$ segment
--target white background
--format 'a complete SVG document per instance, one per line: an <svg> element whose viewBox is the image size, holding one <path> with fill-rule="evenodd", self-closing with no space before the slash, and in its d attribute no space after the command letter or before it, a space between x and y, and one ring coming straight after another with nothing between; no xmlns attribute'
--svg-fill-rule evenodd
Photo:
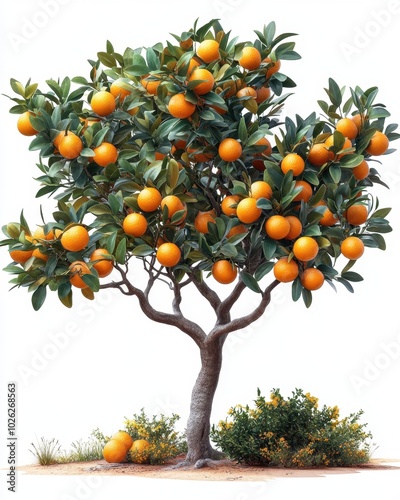
<svg viewBox="0 0 400 500"><path fill-rule="evenodd" d="M0 76L1 156L0 225L19 220L21 208L32 227L40 223L40 205L48 216L56 206L52 199L36 199L37 153L28 151L29 139L16 132L16 116L7 112L13 103L2 94L12 95L8 80L13 77L25 84L29 78L44 90L46 79L90 74L88 59L96 59L97 52L105 50L106 40L110 40L117 51L163 42L190 28L198 16L202 24L217 16L225 29L242 40L255 40L254 30L275 19L278 33L293 32L302 61L284 62L282 70L298 83L286 106L285 114L306 116L319 109L315 101L324 98L329 76L345 87L380 87L379 99L393 113L390 122L399 123L397 64L393 59L399 44L400 4L398 0L329 2L320 0L262 2L255 0L204 0L199 3L155 0L151 2L54 0L44 1L14 1L1 16L2 69ZM1 334L1 436L6 429L6 383L16 380L18 388L18 408L19 464L31 463L30 444L41 437L58 439L65 449L78 439L87 439L94 427L109 435L122 427L124 419L144 408L149 415L179 413L181 430L185 429L192 387L200 365L196 346L180 332L145 319L134 299L108 291L100 292L95 303L76 298L74 309L68 310L52 295L38 313L31 308L31 295L22 289L9 291L8 274L0 273ZM400 458L400 438L398 428L398 403L400 334L396 285L399 279L399 152L382 158L381 175L392 189L375 188L381 207L394 207L389 217L394 231L387 236L387 251L368 249L354 269L364 276L364 282L356 283L354 295L340 287L337 294L327 285L315 295L311 309L306 309L302 302L292 303L289 284L278 287L265 317L244 331L233 334L226 344L224 364L211 418L216 424L233 404L252 404L258 386L264 395L276 387L287 397L297 386L320 398L320 404L339 405L342 417L362 409L377 446L374 458ZM184 299L186 311L200 322L208 317L207 310L202 308L193 292ZM262 493L239 486L228 498L263 498ZM74 492L71 481L54 483L57 499ZM28 484L42 489L43 479L28 480L20 477L21 499ZM242 302L242 313L252 307L256 297L250 292ZM102 488L92 487L93 498L101 498L110 483L107 478ZM0 265L2 269L11 261L5 248L0 251ZM0 444L0 464L6 465L6 445L3 437ZM209 494L209 486L200 483L197 490ZM328 481L320 491L334 491ZM185 487L180 482L176 493ZM0 489L5 490L4 476ZM251 496L239 496L247 491Z"/></svg>

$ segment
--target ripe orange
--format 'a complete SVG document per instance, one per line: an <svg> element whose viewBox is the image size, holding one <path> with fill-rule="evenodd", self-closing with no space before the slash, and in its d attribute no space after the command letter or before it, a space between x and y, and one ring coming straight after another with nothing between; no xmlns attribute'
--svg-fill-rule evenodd
<svg viewBox="0 0 400 500"><path fill-rule="evenodd" d="M105 248L99 248L94 250L90 256L90 260L93 264L93 268L97 271L99 277L102 278L107 276L112 273L113 267L113 262L112 257Z"/></svg>
<svg viewBox="0 0 400 500"><path fill-rule="evenodd" d="M191 76L190 75L194 69L200 65L199 61L195 58L191 58L193 59L190 59L188 68L187 75Z"/></svg>
<svg viewBox="0 0 400 500"><path fill-rule="evenodd" d="M331 226L337 223L338 222L338 218L333 214L331 210L327 207L325 202L321 200L321 201L317 203L317 206L322 205L326 207L325 211L323 213L322 217L319 221L319 224L323 226Z"/></svg>
<svg viewBox="0 0 400 500"><path fill-rule="evenodd" d="M389 147L389 140L387 136L383 133L377 130L372 137L366 149L366 152L371 155L377 156L381 155L385 153Z"/></svg>
<svg viewBox="0 0 400 500"><path fill-rule="evenodd" d="M298 237L301 233L303 228L302 229L302 224L299 218L293 215L289 215L284 218L289 222L290 227L289 231L285 237L287 239L292 240Z"/></svg>
<svg viewBox="0 0 400 500"><path fill-rule="evenodd" d="M362 180L366 178L369 174L370 169L367 161L363 160L360 164L352 169L352 172L354 176L357 180Z"/></svg>
<svg viewBox="0 0 400 500"><path fill-rule="evenodd" d="M289 262L287 257L281 257L275 264L273 270L275 278L279 281L285 283L293 281L296 279L299 273L298 263L292 258Z"/></svg>
<svg viewBox="0 0 400 500"><path fill-rule="evenodd" d="M267 65L268 65L268 69L266 71L265 75L266 79L270 78L271 76L277 72L278 72L281 67L281 62L279 59L275 61L273 61L271 57L267 57L261 62L263 63Z"/></svg>
<svg viewBox="0 0 400 500"><path fill-rule="evenodd" d="M254 155L256 157L265 155L266 156L270 156L272 153L272 147L270 141L265 137L264 137L260 139L254 144L257 146L263 146L265 147L262 151L258 152Z"/></svg>
<svg viewBox="0 0 400 500"><path fill-rule="evenodd" d="M181 258L181 251L179 247L175 244L171 242L165 242L160 245L157 250L156 254L156 258L161 265L167 267L172 267L178 264Z"/></svg>
<svg viewBox="0 0 400 500"><path fill-rule="evenodd" d="M49 258L49 256L41 251L39 248L37 248L33 250L32 256L36 257L37 258L46 262Z"/></svg>
<svg viewBox="0 0 400 500"><path fill-rule="evenodd" d="M290 153L282 159L281 165L281 169L284 174L288 173L291 170L294 176L298 176L303 172L305 167L305 163L302 157L296 153Z"/></svg>
<svg viewBox="0 0 400 500"><path fill-rule="evenodd" d="M368 208L364 205L360 204L356 204L351 206L345 211L344 215L348 222L353 225L360 225L365 223L368 217Z"/></svg>
<svg viewBox="0 0 400 500"><path fill-rule="evenodd" d="M196 230L201 233L205 234L209 233L208 224L211 223L215 223L216 214L214 210L209 210L211 211L199 211L196 216L194 220L194 225Z"/></svg>
<svg viewBox="0 0 400 500"><path fill-rule="evenodd" d="M141 213L134 212L127 215L124 219L122 225L123 231L127 234L131 236L138 237L142 236L147 230L148 223L146 219Z"/></svg>
<svg viewBox="0 0 400 500"><path fill-rule="evenodd" d="M179 93L172 96L167 106L169 112L173 117L183 119L190 117L196 109L196 105L190 102L185 99L185 95L183 93Z"/></svg>
<svg viewBox="0 0 400 500"><path fill-rule="evenodd" d="M340 132L346 137L351 140L355 139L359 132L359 131L357 126L351 118L341 118L336 124L336 130Z"/></svg>
<svg viewBox="0 0 400 500"><path fill-rule="evenodd" d="M150 212L154 211L158 209L161 203L162 197L161 193L156 188L152 187L146 187L138 194L137 201L139 208L145 212Z"/></svg>
<svg viewBox="0 0 400 500"><path fill-rule="evenodd" d="M118 151L116 147L112 144L107 142L104 142L97 147L93 149L95 156L91 158L96 164L102 167L106 167L108 164L117 162L118 156Z"/></svg>
<svg viewBox="0 0 400 500"><path fill-rule="evenodd" d="M171 219L176 212L180 211L185 210L185 206L178 196L174 195L168 195L161 199L161 207L162 211L166 205L168 212L168 218Z"/></svg>
<svg viewBox="0 0 400 500"><path fill-rule="evenodd" d="M271 199L272 195L272 189L270 185L266 182L264 181L256 181L251 184L250 189L250 196L253 198L258 199L262 198Z"/></svg>
<svg viewBox="0 0 400 500"><path fill-rule="evenodd" d="M341 253L347 258L351 260L356 260L362 256L364 252L364 244L360 238L353 236L349 236L342 241L341 246Z"/></svg>
<svg viewBox="0 0 400 500"><path fill-rule="evenodd" d="M14 249L9 252L10 255L13 260L14 261L18 263L23 264L27 262L32 256L33 254L33 250L26 250Z"/></svg>
<svg viewBox="0 0 400 500"><path fill-rule="evenodd" d="M286 237L290 230L290 224L288 220L284 216L278 215L274 215L267 219L265 225L265 229L267 234L270 238L278 240L282 239Z"/></svg>
<svg viewBox="0 0 400 500"><path fill-rule="evenodd" d="M134 441L128 432L124 431L118 431L118 432L114 434L111 438L111 439L115 439L121 441L125 446L127 450L128 451L131 447Z"/></svg>
<svg viewBox="0 0 400 500"><path fill-rule="evenodd" d="M304 270L300 277L301 282L304 288L311 291L317 290L323 286L325 278L323 273L319 269L311 267Z"/></svg>
<svg viewBox="0 0 400 500"><path fill-rule="evenodd" d="M179 44L180 46L183 50L189 50L193 45L193 39L191 38L189 38L185 40L180 40Z"/></svg>
<svg viewBox="0 0 400 500"><path fill-rule="evenodd" d="M133 463L143 464L148 462L149 458L149 452L150 444L147 440L143 439L138 439L133 442L131 447L129 451L130 458Z"/></svg>
<svg viewBox="0 0 400 500"><path fill-rule="evenodd" d="M222 200L221 204L221 208L223 213L228 216L236 216L236 207L238 203L240 200L239 196L235 195L228 195Z"/></svg>
<svg viewBox="0 0 400 500"><path fill-rule="evenodd" d="M102 116L107 116L114 112L116 107L116 103L115 98L111 92L105 90L101 90L94 94L90 102L92 109L97 115Z"/></svg>
<svg viewBox="0 0 400 500"><path fill-rule="evenodd" d="M242 147L239 141L233 138L224 138L218 148L218 153L222 160L229 162L232 162L238 160L242 154Z"/></svg>
<svg viewBox="0 0 400 500"><path fill-rule="evenodd" d="M203 81L196 85L192 90L198 95L202 95L206 94L212 90L214 86L215 81L213 75L209 70L202 68L195 68L192 72L189 78L189 82L196 81Z"/></svg>
<svg viewBox="0 0 400 500"><path fill-rule="evenodd" d="M334 145L334 135L331 135L325 140L324 144L328 149ZM352 143L350 139L346 137L345 138L344 143L341 149L343 150L353 148ZM337 155L338 159L342 158L345 154L349 154L347 153L341 153ZM333 158L334 156L333 151L329 151Z"/></svg>
<svg viewBox="0 0 400 500"><path fill-rule="evenodd" d="M47 240L47 241L55 239L55 235L53 230L49 230L45 235L44 227L42 226L37 226L33 234L32 244L33 242L34 244L40 242L37 240ZM56 234L58 231L60 230L56 230Z"/></svg>
<svg viewBox="0 0 400 500"><path fill-rule="evenodd" d="M238 61L240 65L244 68L248 70L253 70L258 69L260 65L262 60L261 55L257 48L252 46L247 46L243 48L242 53Z"/></svg>
<svg viewBox="0 0 400 500"><path fill-rule="evenodd" d="M236 279L237 275L237 267L232 263L229 260L223 259L222 260L216 261L213 265L211 270L213 278L217 281L222 284L230 284Z"/></svg>
<svg viewBox="0 0 400 500"><path fill-rule="evenodd" d="M365 122L368 119L365 116L358 113L351 117L351 119L355 124L357 126L358 132L359 133L363 127Z"/></svg>
<svg viewBox="0 0 400 500"><path fill-rule="evenodd" d="M313 260L317 256L319 249L318 243L314 238L307 236L302 236L296 240L293 246L293 253L296 258L301 261L308 261Z"/></svg>
<svg viewBox="0 0 400 500"><path fill-rule="evenodd" d="M82 278L82 275L87 274L91 274L90 270L85 261L74 261L69 267L70 275L71 275L69 280L72 285L78 288L84 289L89 287Z"/></svg>
<svg viewBox="0 0 400 500"><path fill-rule="evenodd" d="M123 80L116 80L111 84L110 88L110 92L113 96L115 99L119 97L120 102L123 102L127 96L131 95L131 91L121 86L121 83L124 83Z"/></svg>
<svg viewBox="0 0 400 500"><path fill-rule="evenodd" d="M157 94L157 90L161 82L161 80L147 80L146 78L142 78L140 81L143 86L149 94L155 95Z"/></svg>
<svg viewBox="0 0 400 500"><path fill-rule="evenodd" d="M110 439L106 444L103 449L103 456L105 460L109 463L119 463L123 461L126 457L127 453L127 449L125 443L118 439Z"/></svg>
<svg viewBox="0 0 400 500"><path fill-rule="evenodd" d="M65 250L74 252L78 252L84 249L88 245L89 241L89 234L87 230L84 226L80 225L75 225L64 231L61 237L61 244Z"/></svg>
<svg viewBox="0 0 400 500"><path fill-rule="evenodd" d="M206 63L210 63L220 58L219 43L215 40L205 40L200 43L198 47L196 52L198 57L199 57Z"/></svg>
<svg viewBox="0 0 400 500"><path fill-rule="evenodd" d="M238 91L242 88L243 82L241 79L232 79L234 80L229 80L225 82L222 84L222 88L224 92L223 97L227 99L236 95Z"/></svg>
<svg viewBox="0 0 400 500"><path fill-rule="evenodd" d="M83 144L81 140L77 135L70 131L66 135L64 132L59 141L57 149L62 156L67 159L74 159L78 157L83 149Z"/></svg>
<svg viewBox="0 0 400 500"><path fill-rule="evenodd" d="M237 91L236 96L236 97L240 98L247 97L251 97L255 99L257 98L257 91L252 87L246 86Z"/></svg>
<svg viewBox="0 0 400 500"><path fill-rule="evenodd" d="M295 182L295 188L300 187L302 188L302 191L296 195L293 201L302 201L307 202L311 197L313 192L311 186L307 181L299 180Z"/></svg>
<svg viewBox="0 0 400 500"><path fill-rule="evenodd" d="M235 226L227 233L226 237L228 238L228 239L236 235L244 233L247 233L248 230L247 229L243 224L240 224Z"/></svg>
<svg viewBox="0 0 400 500"><path fill-rule="evenodd" d="M261 209L257 207L257 199L249 197L243 199L238 203L237 208L237 216L240 221L247 224L253 223L259 219L262 213Z"/></svg>
<svg viewBox="0 0 400 500"><path fill-rule="evenodd" d="M23 135L28 136L32 136L37 134L38 132L33 126L30 121L30 116L35 117L34 113L33 113L29 111L26 111L20 115L17 121L17 128L19 132Z"/></svg>
<svg viewBox="0 0 400 500"><path fill-rule="evenodd" d="M312 165L317 166L322 166L330 160L334 158L333 153L327 149L326 145L322 143L318 143L313 145L310 149L308 154L307 159Z"/></svg>
<svg viewBox="0 0 400 500"><path fill-rule="evenodd" d="M271 89L267 86L263 86L256 89L256 101L259 105L260 104L267 100L271 95Z"/></svg>

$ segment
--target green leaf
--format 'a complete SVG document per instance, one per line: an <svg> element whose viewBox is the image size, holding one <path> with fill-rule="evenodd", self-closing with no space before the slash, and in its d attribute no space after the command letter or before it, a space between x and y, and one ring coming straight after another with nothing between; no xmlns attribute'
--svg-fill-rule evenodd
<svg viewBox="0 0 400 500"><path fill-rule="evenodd" d="M42 306L45 301L47 292L46 287L47 286L39 286L35 291L32 296L32 305L35 311L38 311Z"/></svg>
<svg viewBox="0 0 400 500"><path fill-rule="evenodd" d="M68 308L72 308L73 303L73 299L72 290L70 290L68 294L59 298L59 299L64 306Z"/></svg>
<svg viewBox="0 0 400 500"><path fill-rule="evenodd" d="M267 237L265 237L263 243L263 251L265 259L268 261L272 259L276 251L277 247L277 242Z"/></svg>
<svg viewBox="0 0 400 500"><path fill-rule="evenodd" d="M126 263L125 262L126 252L127 246L127 242L126 238L122 238L117 247L115 254L116 259L117 263L122 264Z"/></svg>
<svg viewBox="0 0 400 500"><path fill-rule="evenodd" d="M96 276L92 274L82 274L81 278L89 288L95 292L98 292L100 289L100 285L99 278Z"/></svg>
<svg viewBox="0 0 400 500"><path fill-rule="evenodd" d="M240 274L242 280L247 287L253 291L257 293L262 293L262 291L259 286L256 280L250 273L243 271Z"/></svg>
<svg viewBox="0 0 400 500"><path fill-rule="evenodd" d="M25 98L25 89L23 85L18 81L12 78L10 80L10 85L13 91L18 94Z"/></svg>
<svg viewBox="0 0 400 500"><path fill-rule="evenodd" d="M353 272L349 272L343 273L341 274L342 278L346 279L346 280L354 282L358 282L363 281L363 277L359 274L355 272L351 271Z"/></svg>
<svg viewBox="0 0 400 500"><path fill-rule="evenodd" d="M146 244L141 244L137 246L131 251L132 255L137 256L144 257L152 254L153 252L154 254L154 248Z"/></svg>
<svg viewBox="0 0 400 500"><path fill-rule="evenodd" d="M359 165L364 161L364 157L363 155L353 154L347 154L340 158L339 163L341 167L346 168L353 168Z"/></svg>
<svg viewBox="0 0 400 500"><path fill-rule="evenodd" d="M170 159L167 168L167 175L166 180L167 184L171 189L172 190L176 187L179 177L179 167L178 162L174 159Z"/></svg>
<svg viewBox="0 0 400 500"><path fill-rule="evenodd" d="M312 295L311 291L308 290L303 288L302 291L302 296L304 303L308 309L311 306L312 302Z"/></svg>
<svg viewBox="0 0 400 500"><path fill-rule="evenodd" d="M329 89L328 94L333 105L337 107L341 106L342 100L342 94L340 89L337 83L331 78L329 78Z"/></svg>
<svg viewBox="0 0 400 500"><path fill-rule="evenodd" d="M113 55L106 52L98 52L97 55L98 58L103 65L110 68L111 68L117 65L116 59Z"/></svg>
<svg viewBox="0 0 400 500"><path fill-rule="evenodd" d="M274 262L268 261L266 261L261 264L257 269L255 273L255 278L258 282L259 281L272 270L274 266Z"/></svg>
<svg viewBox="0 0 400 500"><path fill-rule="evenodd" d="M247 142L248 136L247 127L243 116L240 120L238 128L238 137L240 141L244 144Z"/></svg>

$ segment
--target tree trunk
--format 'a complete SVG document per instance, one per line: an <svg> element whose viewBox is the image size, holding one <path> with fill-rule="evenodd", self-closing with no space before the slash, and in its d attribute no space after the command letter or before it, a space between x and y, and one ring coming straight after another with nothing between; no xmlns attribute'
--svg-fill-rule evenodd
<svg viewBox="0 0 400 500"><path fill-rule="evenodd" d="M221 458L222 454L212 448L209 437L210 431L210 419L214 395L218 384L222 363L222 349L226 336L222 336L212 342L206 343L200 348L201 362L201 368L192 392L190 411L187 427L187 438L188 450L186 462L195 463L200 460L209 459L217 459Z"/></svg>

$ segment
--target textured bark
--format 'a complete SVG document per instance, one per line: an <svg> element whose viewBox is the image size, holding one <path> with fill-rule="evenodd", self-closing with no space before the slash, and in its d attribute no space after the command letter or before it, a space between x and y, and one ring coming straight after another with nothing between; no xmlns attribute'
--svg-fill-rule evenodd
<svg viewBox="0 0 400 500"><path fill-rule="evenodd" d="M210 419L214 395L218 384L222 363L222 349L226 336L217 338L214 342L207 343L200 349L201 359L201 368L192 392L190 411L187 427L187 436L188 450L186 461L192 464L204 459L217 459L221 458L222 454L212 448L209 437L210 431Z"/></svg>

